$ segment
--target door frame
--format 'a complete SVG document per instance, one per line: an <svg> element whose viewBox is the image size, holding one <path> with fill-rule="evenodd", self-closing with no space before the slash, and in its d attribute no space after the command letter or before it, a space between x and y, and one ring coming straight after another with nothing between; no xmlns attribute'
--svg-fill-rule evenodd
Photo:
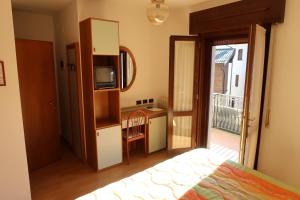
<svg viewBox="0 0 300 200"><path fill-rule="evenodd" d="M197 111L199 113L197 120L197 131L198 129L197 138L197 147L207 148L208 139L209 121L210 96L211 84L211 71L212 51L212 47L216 45L222 45L230 43L233 44L248 43L249 33L249 26L244 26L246 27L241 27L237 29L220 30L215 32L207 33L199 35L201 39L201 52L199 70L199 82L197 83L199 87L199 91L198 92L200 96Z"/></svg>
<svg viewBox="0 0 300 200"><path fill-rule="evenodd" d="M173 123L173 118L176 117L192 116L193 119L197 119L197 111L199 95L198 92L198 84L197 84L199 77L199 71L200 47L199 36L170 36L169 52L170 50L169 59L169 82L168 113L168 117L167 146L169 151L176 152L180 152L188 150L197 146L196 138L197 132L197 120L192 121L192 137L191 148L184 149L180 149L172 150ZM174 112L173 108L174 106L174 77L175 55L175 41L195 41L195 49L194 74L193 103L193 110L191 111Z"/></svg>
<svg viewBox="0 0 300 200"><path fill-rule="evenodd" d="M82 159L85 163L87 159L86 151L85 132L84 120L83 95L83 90L81 73L82 69L80 59L80 47L78 42L75 42L70 44L66 45L66 51L67 71L68 91L68 102L70 109L70 118L72 121L72 108L71 110L72 101L70 97L71 92L70 75L70 71L68 63L69 62L68 57L68 50L73 49L75 49L76 57L76 68L77 66L76 73L77 87L78 101L79 109L78 107L79 113L80 130L81 148L81 153ZM72 148L74 148L73 145L74 144L73 139L73 130L72 133Z"/></svg>
<svg viewBox="0 0 300 200"><path fill-rule="evenodd" d="M199 67L199 95L203 97L199 99L198 108L198 112L199 113L197 120L198 127L197 140L197 147L207 148L208 133L209 111L210 98L211 76L211 66L212 54L211 50L212 46L225 44L229 42L233 44L245 43L245 38L247 38L248 48L248 55L247 70L249 70L251 63L249 63L249 59L253 56L254 51L250 49L250 38L252 33L253 35L253 30L251 30L251 25L244 26L240 26L239 28L231 29L230 28L225 30L221 29L215 32L211 32L200 34L199 35L201 43L201 59ZM260 116L258 138L257 149L256 154L255 165L254 169L257 169L260 144L260 140L261 132L263 121L263 113L266 83L268 67L269 51L271 32L271 24L267 24L263 26L267 30L266 39L266 48L264 69L263 88L261 102L261 112ZM248 113L243 113L244 117L244 123L248 118ZM251 86L251 83L248 87L245 83L245 93L247 88ZM247 72L246 76L252 75ZM243 125L247 126L248 122ZM247 77L248 80L252 77Z"/></svg>

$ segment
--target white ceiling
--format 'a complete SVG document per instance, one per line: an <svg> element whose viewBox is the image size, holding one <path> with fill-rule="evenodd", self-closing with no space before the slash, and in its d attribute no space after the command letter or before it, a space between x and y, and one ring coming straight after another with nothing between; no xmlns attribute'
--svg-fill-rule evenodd
<svg viewBox="0 0 300 200"><path fill-rule="evenodd" d="M70 2L76 0L12 0L13 7L16 9L27 10L31 11L44 12L54 12L60 10ZM171 7L190 7L196 4L203 3L201 2L213 1L211 0L165 0L166 4L167 4ZM144 0L145 3L150 3L151 0ZM134 1L132 0L127 0L128 1ZM142 1L140 0L135 0L136 1ZM217 0L212 0L215 1L219 1ZM122 1L126 1L126 0L122 0Z"/></svg>
<svg viewBox="0 0 300 200"><path fill-rule="evenodd" d="M59 10L63 8L70 2L74 0L12 0L13 8L25 10L43 12L54 12Z"/></svg>
<svg viewBox="0 0 300 200"><path fill-rule="evenodd" d="M208 1L211 1L209 0L165 0L165 3L171 6L178 7L189 7L194 5L197 4Z"/></svg>

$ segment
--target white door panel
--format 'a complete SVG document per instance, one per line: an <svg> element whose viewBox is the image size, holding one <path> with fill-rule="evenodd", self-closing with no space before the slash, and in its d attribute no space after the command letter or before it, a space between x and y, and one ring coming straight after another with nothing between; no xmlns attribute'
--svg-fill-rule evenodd
<svg viewBox="0 0 300 200"><path fill-rule="evenodd" d="M118 22L99 20L93 20L91 21L92 25L92 34L93 54L96 55L119 55L119 26Z"/></svg>
<svg viewBox="0 0 300 200"><path fill-rule="evenodd" d="M166 116L161 117L155 118L149 120L149 134L148 132L149 138L149 153L150 153L166 148Z"/></svg>
<svg viewBox="0 0 300 200"><path fill-rule="evenodd" d="M262 27L256 24L255 45L254 50L253 65L252 78L250 94L249 109L249 113L247 133L245 152L245 159L244 164L252 169L254 166L257 146L259 126L260 116L261 102L262 88L263 82L264 64L265 52L266 30Z"/></svg>
<svg viewBox="0 0 300 200"><path fill-rule="evenodd" d="M115 165L122 162L122 145L121 130L121 126L117 126L113 127L99 130L97 130L97 147L98 165L98 169L101 169Z"/></svg>

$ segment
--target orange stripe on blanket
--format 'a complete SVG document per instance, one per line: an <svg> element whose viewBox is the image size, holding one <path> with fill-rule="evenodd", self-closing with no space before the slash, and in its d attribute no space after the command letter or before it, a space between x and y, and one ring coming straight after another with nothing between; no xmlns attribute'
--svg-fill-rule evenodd
<svg viewBox="0 0 300 200"><path fill-rule="evenodd" d="M259 190L260 190L262 194L267 194L271 196L272 197L277 197L278 199L278 196L289 197L289 199L295 199L299 200L300 199L300 195L284 189L278 186L274 185L274 184L263 179L241 170L227 163L224 163L218 167L214 173L221 173L229 178L240 182L244 184L249 187L250 186L254 187Z"/></svg>
<svg viewBox="0 0 300 200"><path fill-rule="evenodd" d="M207 198L206 198L202 196L200 196L202 195L198 193L193 189L191 189L185 193L184 196L179 199L180 200L207 200Z"/></svg>

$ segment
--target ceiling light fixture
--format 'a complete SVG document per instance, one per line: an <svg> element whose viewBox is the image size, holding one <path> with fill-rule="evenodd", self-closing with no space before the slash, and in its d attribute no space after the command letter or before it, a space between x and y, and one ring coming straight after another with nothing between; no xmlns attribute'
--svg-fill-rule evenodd
<svg viewBox="0 0 300 200"><path fill-rule="evenodd" d="M167 19L169 15L169 8L164 2L166 1L162 0L151 0L151 2L147 9L147 15L148 19L152 24L156 25L160 25L167 20Z"/></svg>

